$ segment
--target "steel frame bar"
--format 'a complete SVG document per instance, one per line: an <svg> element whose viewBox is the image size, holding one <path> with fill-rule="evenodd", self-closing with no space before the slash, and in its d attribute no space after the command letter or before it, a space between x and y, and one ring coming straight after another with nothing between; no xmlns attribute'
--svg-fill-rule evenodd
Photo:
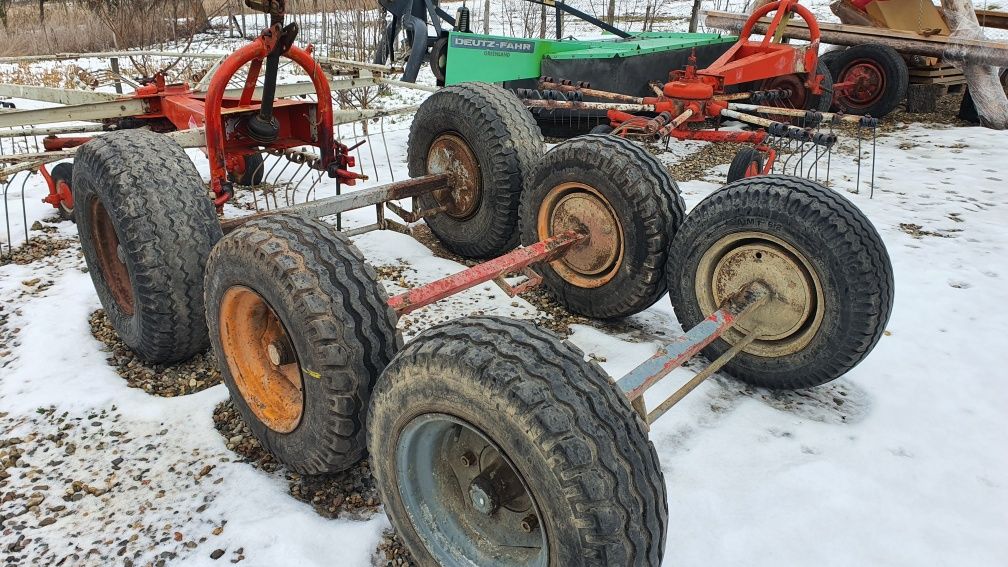
<svg viewBox="0 0 1008 567"><path fill-rule="evenodd" d="M553 260L561 256L571 247L587 238L586 234L570 230L532 245L520 248L497 258L482 263L460 272L415 288L389 299L388 305L400 315L409 313L434 302L475 286L523 270L533 264Z"/></svg>
<svg viewBox="0 0 1008 567"><path fill-rule="evenodd" d="M808 111L797 109L793 109L769 106L755 105L743 103L729 103L729 109L738 111L753 112L761 114L804 117ZM823 119L829 121L838 120L858 124L862 119L862 115L852 115L828 112L819 112Z"/></svg>
<svg viewBox="0 0 1008 567"><path fill-rule="evenodd" d="M0 113L0 128L30 125L48 124L72 121L97 121L113 118L142 115L149 112L149 105L147 100L136 98L82 104L73 106L26 110L21 110Z"/></svg>
<svg viewBox="0 0 1008 567"><path fill-rule="evenodd" d="M616 381L616 385L632 402L643 396L645 392L674 370L679 367L739 322L751 314L769 298L770 290L763 284L756 282L751 284L730 299L725 306L691 329L681 338L660 348L653 356ZM690 387L683 395L707 378L712 371Z"/></svg>

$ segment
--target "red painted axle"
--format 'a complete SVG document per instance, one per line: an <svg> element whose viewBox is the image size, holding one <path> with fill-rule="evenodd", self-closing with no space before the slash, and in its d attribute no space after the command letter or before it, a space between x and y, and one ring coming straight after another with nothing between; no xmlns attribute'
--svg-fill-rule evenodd
<svg viewBox="0 0 1008 567"><path fill-rule="evenodd" d="M485 282L517 272L535 263L554 260L560 257L572 247L586 239L587 235L571 230L526 247L519 248L507 254L472 267L463 271L429 283L388 299L388 305L400 315L406 314L437 301Z"/></svg>

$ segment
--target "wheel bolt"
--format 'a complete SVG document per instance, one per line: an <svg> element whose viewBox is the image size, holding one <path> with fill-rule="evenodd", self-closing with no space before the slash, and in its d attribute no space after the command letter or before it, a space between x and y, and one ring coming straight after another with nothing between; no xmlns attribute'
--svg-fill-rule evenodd
<svg viewBox="0 0 1008 567"><path fill-rule="evenodd" d="M460 460L463 466L468 467L474 466L476 463L475 457L471 451L467 451L461 456Z"/></svg>
<svg viewBox="0 0 1008 567"><path fill-rule="evenodd" d="M281 361L280 350L276 344L277 343L270 343L267 347L267 354L270 361L274 366L279 366Z"/></svg>
<svg viewBox="0 0 1008 567"><path fill-rule="evenodd" d="M538 517L534 514L529 514L521 521L520 526L523 532L527 533L531 533L538 525Z"/></svg>

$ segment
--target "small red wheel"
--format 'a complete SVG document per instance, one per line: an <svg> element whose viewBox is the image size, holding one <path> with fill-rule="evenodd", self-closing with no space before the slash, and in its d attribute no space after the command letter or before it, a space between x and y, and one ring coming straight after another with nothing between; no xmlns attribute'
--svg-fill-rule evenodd
<svg viewBox="0 0 1008 567"><path fill-rule="evenodd" d="M63 162L54 166L50 174L55 191L59 198L59 202L56 206L60 217L67 220L74 221L74 201L71 187L72 179L73 166L71 162Z"/></svg>

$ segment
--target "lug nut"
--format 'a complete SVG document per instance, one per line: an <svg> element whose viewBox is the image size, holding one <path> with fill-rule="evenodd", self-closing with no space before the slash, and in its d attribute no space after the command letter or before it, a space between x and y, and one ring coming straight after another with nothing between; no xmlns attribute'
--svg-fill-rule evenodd
<svg viewBox="0 0 1008 567"><path fill-rule="evenodd" d="M474 466L476 462L475 457L472 452L468 451L461 456L460 460L463 466L468 467Z"/></svg>
<svg viewBox="0 0 1008 567"><path fill-rule="evenodd" d="M534 514L529 514L521 521L520 526L523 532L527 533L531 533L538 525L538 517Z"/></svg>

